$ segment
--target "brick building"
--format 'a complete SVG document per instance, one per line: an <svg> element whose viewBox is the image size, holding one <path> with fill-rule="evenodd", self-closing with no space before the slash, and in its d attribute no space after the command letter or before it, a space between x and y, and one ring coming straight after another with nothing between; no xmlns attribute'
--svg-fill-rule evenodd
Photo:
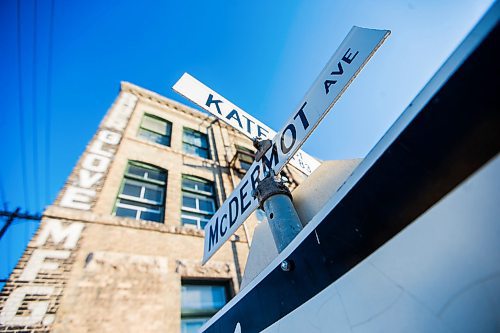
<svg viewBox="0 0 500 333"><path fill-rule="evenodd" d="M261 216L255 212L236 233L204 267L200 265L203 248L203 227L240 180L252 161L253 148L250 140L215 118L129 83L122 83L119 95L76 165L56 200L44 213L40 228L31 241L0 295L0 332L192 332L238 292L250 245L252 232ZM302 173L288 166L284 171L293 188L303 179Z"/></svg>

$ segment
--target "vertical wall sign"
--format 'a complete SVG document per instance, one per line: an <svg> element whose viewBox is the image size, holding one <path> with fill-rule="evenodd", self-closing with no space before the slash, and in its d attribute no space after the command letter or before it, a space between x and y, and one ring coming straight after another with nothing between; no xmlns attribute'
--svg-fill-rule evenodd
<svg viewBox="0 0 500 333"><path fill-rule="evenodd" d="M102 184L117 147L121 140L125 128L138 100L137 96L127 92L123 92L119 97L116 103L102 123L99 130L85 152L78 166L73 172L74 174L69 178L74 180L68 185L63 193L59 203L59 206L82 210L90 210L95 202L98 190L98 186Z"/></svg>
<svg viewBox="0 0 500 333"><path fill-rule="evenodd" d="M67 223L53 219L43 220L38 234L31 241L25 253L11 275L0 296L0 328L6 328L6 333L9 329L16 330L30 331L34 329L47 330L54 321L66 281L74 261L74 252L77 247L84 224L80 222Z"/></svg>

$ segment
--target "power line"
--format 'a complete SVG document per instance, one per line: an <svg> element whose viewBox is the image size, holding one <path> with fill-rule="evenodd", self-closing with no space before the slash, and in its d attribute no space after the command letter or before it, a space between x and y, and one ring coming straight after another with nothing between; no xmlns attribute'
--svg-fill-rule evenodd
<svg viewBox="0 0 500 333"><path fill-rule="evenodd" d="M50 199L50 161L51 157L50 144L51 118L51 106L52 84L52 69L53 47L54 16L55 0L51 0L49 31L48 54L47 82L46 114L45 133L45 152L46 156L45 161L45 178L46 202L49 203Z"/></svg>
<svg viewBox="0 0 500 333"><path fill-rule="evenodd" d="M26 148L24 128L24 115L23 96L22 92L23 88L22 77L21 37L21 1L19 0L17 2L17 44L18 76L19 94L18 92L19 102L19 116L20 134L21 156L22 172L23 192L25 205L28 210L29 208L28 192L27 183L26 156Z"/></svg>
<svg viewBox="0 0 500 333"><path fill-rule="evenodd" d="M19 207L14 211L0 210L0 217L6 217L8 218L5 224L4 224L0 230L0 240L7 231L10 226L14 221L14 219L40 221L41 219L41 215L37 214L33 215L26 212L24 213L20 213L20 207Z"/></svg>
<svg viewBox="0 0 500 333"><path fill-rule="evenodd" d="M34 189L33 191L35 199L35 210L38 210L40 206L39 195L39 179L38 175L39 171L38 150L38 139L37 112L37 72L36 68L37 46L37 0L34 0L33 15L33 36L32 69L32 144L33 162L32 167L34 182Z"/></svg>

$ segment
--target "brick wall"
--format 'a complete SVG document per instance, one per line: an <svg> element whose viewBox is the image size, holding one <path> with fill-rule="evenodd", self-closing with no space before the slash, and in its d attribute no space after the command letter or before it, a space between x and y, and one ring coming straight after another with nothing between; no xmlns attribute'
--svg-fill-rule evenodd
<svg viewBox="0 0 500 333"><path fill-rule="evenodd" d="M79 246L79 242L84 225L77 222L65 222L53 219L43 219L39 229L29 244L25 252L9 278L0 295L0 332L48 332L54 322L66 284L74 263Z"/></svg>
<svg viewBox="0 0 500 333"><path fill-rule="evenodd" d="M233 129L209 116L136 86L123 82L121 92L79 160L54 204L46 209L40 228L26 250L0 295L0 332L180 332L181 283L183 279L193 279L227 281L233 295L238 292L248 253L252 232L258 220L252 215L246 222L248 233L241 227L204 267L200 263L203 251L204 231L181 224L182 175L197 176L214 182L216 190L216 202L220 206L238 183L243 175L231 169L229 163L236 154L235 144L252 148L250 140ZM160 223L113 216L113 210L127 164L131 160L147 163L166 170L167 180L164 221ZM172 122L171 146L167 147L136 137L144 114L152 114ZM208 134L212 159L207 159L183 153L182 134L184 126ZM294 168L287 171L297 183L304 177ZM76 188L83 197L71 195L71 188Z"/></svg>

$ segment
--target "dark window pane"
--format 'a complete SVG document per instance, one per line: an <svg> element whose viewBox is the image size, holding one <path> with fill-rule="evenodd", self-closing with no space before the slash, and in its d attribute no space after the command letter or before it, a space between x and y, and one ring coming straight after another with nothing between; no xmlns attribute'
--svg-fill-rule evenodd
<svg viewBox="0 0 500 333"><path fill-rule="evenodd" d="M162 170L152 168L144 166L144 167L139 165L133 164L129 164L127 171L127 174L136 176L145 179L151 179L160 181L164 182L166 179L166 174L167 173Z"/></svg>
<svg viewBox="0 0 500 333"><path fill-rule="evenodd" d="M139 130L138 136L147 140L167 146L170 146L170 140L172 127L171 123L165 120L152 116L148 115L144 115L141 126Z"/></svg>
<svg viewBox="0 0 500 333"><path fill-rule="evenodd" d="M208 149L208 139L206 135L202 135L199 139L199 146L203 148Z"/></svg>
<svg viewBox="0 0 500 333"><path fill-rule="evenodd" d="M182 203L183 207L185 207L195 209L196 209L196 199L188 196L183 195L183 201L182 199L183 205Z"/></svg>
<svg viewBox="0 0 500 333"><path fill-rule="evenodd" d="M181 219L182 224L185 225L192 225L197 226L197 220L192 218L186 217L183 216Z"/></svg>
<svg viewBox="0 0 500 333"><path fill-rule="evenodd" d="M149 141L153 142L167 146L170 146L170 136L165 136L140 128L138 136Z"/></svg>
<svg viewBox="0 0 500 333"><path fill-rule="evenodd" d="M153 221L158 222L162 222L161 219L161 214L157 213L149 212L141 212L140 217L143 220Z"/></svg>
<svg viewBox="0 0 500 333"><path fill-rule="evenodd" d="M116 212L115 211L116 216L127 217L136 218L136 211L131 209L119 207L117 207Z"/></svg>
<svg viewBox="0 0 500 333"><path fill-rule="evenodd" d="M243 154L239 154L239 157L240 161L249 163L253 163L254 159L252 156L245 155Z"/></svg>
<svg viewBox="0 0 500 333"><path fill-rule="evenodd" d="M166 179L166 174L164 171L158 170L154 170L150 169L152 170L148 170L147 177L149 179L151 179L164 182Z"/></svg>
<svg viewBox="0 0 500 333"><path fill-rule="evenodd" d="M158 187L156 188L150 188L150 186L149 186L145 188L145 192L144 195L145 199L154 201L158 203L161 203L163 198L163 189Z"/></svg>
<svg viewBox="0 0 500 333"><path fill-rule="evenodd" d="M252 155L254 155L255 154L253 150L250 149L239 145L235 145L235 146L237 150L237 151L245 153Z"/></svg>
<svg viewBox="0 0 500 333"><path fill-rule="evenodd" d="M226 291L224 286L220 285L191 285L187 284L182 286L182 294L181 301L182 313L185 314L196 312L209 312L216 311L224 306L226 302Z"/></svg>
<svg viewBox="0 0 500 333"><path fill-rule="evenodd" d="M189 217L192 216L193 218L200 219L210 219L211 214L204 214L195 212L187 211L183 211L182 213L183 217L184 215Z"/></svg>
<svg viewBox="0 0 500 333"><path fill-rule="evenodd" d="M141 186L138 185L127 180L126 180L124 185L123 188L122 193L126 195L137 197L139 198L141 193Z"/></svg>
<svg viewBox="0 0 500 333"><path fill-rule="evenodd" d="M183 284L181 288L181 332L191 332L198 329L220 309L227 303L226 290L226 286L219 284L210 285L205 283L199 283L189 282Z"/></svg>
<svg viewBox="0 0 500 333"><path fill-rule="evenodd" d="M144 178L145 174L148 170L144 168L131 164L129 164L128 168L127 173L133 175L143 178Z"/></svg>
<svg viewBox="0 0 500 333"><path fill-rule="evenodd" d="M183 134L183 141L188 143L193 144L192 138L193 136L191 130L187 129L184 129Z"/></svg>
<svg viewBox="0 0 500 333"><path fill-rule="evenodd" d="M208 150L207 150L203 148L196 147L195 150L195 154L200 157L207 158L208 158L209 154L208 156Z"/></svg>
<svg viewBox="0 0 500 333"><path fill-rule="evenodd" d="M183 149L185 153L193 155L196 155L196 147L192 145L185 143L183 143Z"/></svg>
<svg viewBox="0 0 500 333"><path fill-rule="evenodd" d="M195 180L187 178L183 178L182 181L182 187L185 188L196 190L197 188L198 182L195 181Z"/></svg>
<svg viewBox="0 0 500 333"><path fill-rule="evenodd" d="M170 135L171 124L168 122L164 120L154 117L148 115L144 115L141 127L150 131L163 135Z"/></svg>
<svg viewBox="0 0 500 333"><path fill-rule="evenodd" d="M191 176L183 176L182 182L183 196L183 210L182 212L183 218L188 219L191 217L191 221L187 221L184 223L194 224L199 221L198 225L203 228L211 217L215 209L215 204L213 198L214 187L212 182Z"/></svg>
<svg viewBox="0 0 500 333"><path fill-rule="evenodd" d="M205 191L203 192L208 192L213 194L214 193L213 184L209 183L205 183L207 182L200 184L200 190Z"/></svg>
<svg viewBox="0 0 500 333"><path fill-rule="evenodd" d="M209 158L208 139L207 135L197 131L185 128L183 134L183 142L184 152L190 154L199 156L205 158Z"/></svg>
<svg viewBox="0 0 500 333"><path fill-rule="evenodd" d="M198 180L191 178L184 177L182 181L182 187L186 189L191 189L195 191L201 191L211 193L213 194L213 186L210 182L202 180Z"/></svg>
<svg viewBox="0 0 500 333"><path fill-rule="evenodd" d="M199 209L203 211L209 212L213 212L213 204L211 200L207 199L201 199L200 197L199 202Z"/></svg>
<svg viewBox="0 0 500 333"><path fill-rule="evenodd" d="M181 333L197 333L199 328L201 328L203 325L211 317L206 317L206 318L186 319L182 319L181 324Z"/></svg>
<svg viewBox="0 0 500 333"><path fill-rule="evenodd" d="M158 210L160 209L159 205L156 205L139 202L125 199L118 199L118 203L137 207L141 207L153 210Z"/></svg>
<svg viewBox="0 0 500 333"><path fill-rule="evenodd" d="M252 164L253 163L248 163L244 161L240 161L240 164L241 168L247 171L249 170Z"/></svg>
<svg viewBox="0 0 500 333"><path fill-rule="evenodd" d="M143 165L138 162L129 162L124 178L124 183L116 202L115 214L118 216L126 216L138 219L160 222L163 220L164 205L165 185L155 184L160 181L166 183L166 172L151 166ZM151 204L142 202L147 200L151 201ZM125 199L126 195L130 198Z"/></svg>

